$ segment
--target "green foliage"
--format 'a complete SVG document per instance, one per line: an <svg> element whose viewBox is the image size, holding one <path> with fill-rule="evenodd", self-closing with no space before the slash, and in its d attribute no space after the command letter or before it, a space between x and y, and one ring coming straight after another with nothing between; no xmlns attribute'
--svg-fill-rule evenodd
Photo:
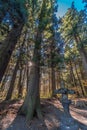
<svg viewBox="0 0 87 130"><path fill-rule="evenodd" d="M80 20L78 11L76 9L70 8L62 19L62 24L60 28L60 32L62 32L62 36L65 40L67 42L71 40L72 39L73 39L74 34L78 33L78 25Z"/></svg>

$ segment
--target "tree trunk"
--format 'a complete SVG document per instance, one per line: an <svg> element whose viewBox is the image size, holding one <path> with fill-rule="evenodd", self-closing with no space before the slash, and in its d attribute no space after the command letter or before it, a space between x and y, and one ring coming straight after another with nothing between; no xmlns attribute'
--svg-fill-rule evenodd
<svg viewBox="0 0 87 130"><path fill-rule="evenodd" d="M72 60L71 62L70 60L70 72L72 79L72 81L75 88L77 85L75 77L73 70Z"/></svg>
<svg viewBox="0 0 87 130"><path fill-rule="evenodd" d="M40 48L42 37L41 31L40 34L38 31L37 35L35 45L34 53L32 61L32 65L30 70L30 74L28 84L28 91L26 96L22 107L21 108L20 113L24 114L24 116L25 114L28 121L32 120L33 117L36 112L37 116L37 117L41 119L42 117L41 111L40 108L40 97L39 90L40 92L39 88L40 74L40 68L39 66L40 62L39 64L40 60Z"/></svg>
<svg viewBox="0 0 87 130"><path fill-rule="evenodd" d="M56 90L55 81L55 70L52 66L51 71L51 79L52 91L52 96L54 96L54 93L53 95L55 88Z"/></svg>
<svg viewBox="0 0 87 130"><path fill-rule="evenodd" d="M86 56L85 58L84 52L81 48L80 50L80 54L82 58L82 61L83 71L84 69L83 74L83 79L86 80L87 80L87 60L86 62L87 58Z"/></svg>
<svg viewBox="0 0 87 130"><path fill-rule="evenodd" d="M87 54L84 48L83 44L82 43L80 48L78 48L78 44L81 43L81 40L79 36L75 35L74 36L77 46L79 53L82 59L82 62L84 71L84 75L83 79L87 79Z"/></svg>
<svg viewBox="0 0 87 130"><path fill-rule="evenodd" d="M79 67L81 79L83 79L84 75L83 73L82 62L79 62Z"/></svg>
<svg viewBox="0 0 87 130"><path fill-rule="evenodd" d="M10 59L12 53L14 49L18 39L20 38L18 37L20 37L23 26L23 24L19 24L21 25L17 28L13 28L9 34L8 35L6 39L2 44L0 47L0 83L1 81L3 76L5 72Z"/></svg>
<svg viewBox="0 0 87 130"><path fill-rule="evenodd" d="M27 29L24 37L23 42L20 48L19 54L16 65L15 66L15 67L12 77L9 89L7 94L6 99L7 100L11 99L12 93L14 89L14 85L17 73L19 65L20 62L22 57L21 58L22 54L21 56L22 50L23 48L25 43L27 34Z"/></svg>
<svg viewBox="0 0 87 130"><path fill-rule="evenodd" d="M82 95L80 96L84 96L84 92L82 84L77 70L76 64L73 65L75 65L75 69L76 73L79 83L81 90Z"/></svg>
<svg viewBox="0 0 87 130"><path fill-rule="evenodd" d="M56 89L58 89L60 85L59 82L60 84L60 73L57 69L57 81L56 85L57 83Z"/></svg>
<svg viewBox="0 0 87 130"><path fill-rule="evenodd" d="M18 90L18 98L21 98L22 96L22 82L21 84L22 80L22 75L23 71L24 70L20 69L20 74L19 78L18 87L17 86Z"/></svg>
<svg viewBox="0 0 87 130"><path fill-rule="evenodd" d="M24 69L24 72L21 68L20 70L20 74L18 86L18 98L22 98L23 93L23 89L25 81L26 75L26 66Z"/></svg>
<svg viewBox="0 0 87 130"><path fill-rule="evenodd" d="M33 117L36 111L36 113L38 118L42 119L42 116L40 106L40 98L39 89L40 73L40 68L41 52L41 46L42 38L42 34L47 24L45 22L43 25L43 19L45 15L45 13L48 13L43 10L47 7L46 2L46 0L43 0L43 1L40 14L39 15L39 23L36 36L35 38L35 42L34 53L32 61L32 68L31 66L29 81L28 86L28 90L23 106L21 108L21 112L26 115L26 117L28 121L32 120Z"/></svg>
<svg viewBox="0 0 87 130"><path fill-rule="evenodd" d="M40 79L39 74L39 66L38 68L36 64L32 62L32 67L31 68L29 80L28 87L28 91L23 105L21 109L21 112L26 115L27 119L27 120L31 120L33 117L35 113L36 112L40 111L39 108L40 104L39 99L40 101L39 96L39 77ZM40 112L39 114L38 112L37 115L40 119L41 115Z"/></svg>
<svg viewBox="0 0 87 130"><path fill-rule="evenodd" d="M20 59L18 59L16 64L15 67L12 77L10 84L10 86L5 100L10 100L11 99L14 88L14 85L17 73L19 65L19 63Z"/></svg>
<svg viewBox="0 0 87 130"><path fill-rule="evenodd" d="M29 80L28 82L29 79L31 66L30 65L29 67L27 62L26 69L27 70L26 75L27 80L26 87L26 92L28 89L28 84Z"/></svg>
<svg viewBox="0 0 87 130"><path fill-rule="evenodd" d="M52 96L54 96L54 94L53 93L56 88L55 81L55 73L54 60L53 62L54 57L54 53L55 47L54 42L55 44L54 40L54 36L53 38L50 46L50 53L51 67L51 82L52 88L51 86L52 90Z"/></svg>
<svg viewBox="0 0 87 130"><path fill-rule="evenodd" d="M2 80L0 88L3 93L5 86L5 85L9 72L9 70L10 66L8 66L6 70L5 74Z"/></svg>
<svg viewBox="0 0 87 130"><path fill-rule="evenodd" d="M49 78L49 94L50 94L52 90L51 87L51 80L50 75L51 77L50 72L50 67L49 70L49 74L48 72Z"/></svg>

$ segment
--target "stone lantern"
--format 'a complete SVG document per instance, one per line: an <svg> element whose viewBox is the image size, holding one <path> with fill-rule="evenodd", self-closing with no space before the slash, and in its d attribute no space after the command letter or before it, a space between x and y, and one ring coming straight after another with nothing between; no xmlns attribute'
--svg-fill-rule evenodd
<svg viewBox="0 0 87 130"><path fill-rule="evenodd" d="M64 113L62 117L61 118L60 129L58 130L79 130L78 124L77 123L72 117L70 114L70 113L69 109L70 111L69 107L71 103L71 101L72 100L68 99L68 94L75 94L75 91L74 90L70 90L66 88L65 89L64 83L65 82L61 81L61 88L54 91L54 94L61 94L61 98L60 103L61 101L64 111Z"/></svg>

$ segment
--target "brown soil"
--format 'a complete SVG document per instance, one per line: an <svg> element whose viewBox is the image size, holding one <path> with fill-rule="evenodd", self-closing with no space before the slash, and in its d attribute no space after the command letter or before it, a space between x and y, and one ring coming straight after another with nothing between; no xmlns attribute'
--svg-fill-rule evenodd
<svg viewBox="0 0 87 130"><path fill-rule="evenodd" d="M0 130L60 130L58 129L61 121L61 116L62 118L64 114L62 106L60 102L56 99L45 99L47 100L42 100L41 103L42 110L43 116L43 121L39 120L36 118L34 118L31 122L31 123L26 122L26 121L25 117L17 114L18 111L23 102L22 100L16 100L8 102L2 102L0 105ZM87 130L87 109L86 107L82 109L78 108L77 108L73 105L71 105L70 110L70 112L72 116L77 122L79 125L79 130Z"/></svg>

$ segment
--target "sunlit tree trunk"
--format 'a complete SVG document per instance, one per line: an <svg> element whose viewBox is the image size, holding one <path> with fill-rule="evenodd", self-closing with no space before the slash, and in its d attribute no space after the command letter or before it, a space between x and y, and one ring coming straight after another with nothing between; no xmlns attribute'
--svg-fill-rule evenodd
<svg viewBox="0 0 87 130"><path fill-rule="evenodd" d="M30 68L27 64L27 69L26 76L27 74L26 78L27 77L26 89L27 91L28 89L28 84L29 80L28 82L30 73L29 70L30 72Z"/></svg>
<svg viewBox="0 0 87 130"><path fill-rule="evenodd" d="M20 74L18 86L18 98L22 98L24 85L25 85L26 72L26 66L22 71L22 67L20 70Z"/></svg>
<svg viewBox="0 0 87 130"><path fill-rule="evenodd" d="M52 91L52 95L53 95L55 88L56 90L55 81L55 70L52 66L51 71L51 79Z"/></svg>
<svg viewBox="0 0 87 130"><path fill-rule="evenodd" d="M32 62L32 67L30 73L29 81L28 86L28 91L23 105L21 109L21 112L26 115L27 119L30 120L33 118L35 112L36 112L38 117L40 118L40 113L41 113L39 109L40 105L39 99L40 101L39 97L40 99L39 94L39 77L40 79L39 74L39 68L36 64Z"/></svg>
<svg viewBox="0 0 87 130"><path fill-rule="evenodd" d="M52 90L51 87L51 80L50 76L51 78L50 72L50 68L48 73L49 77L49 94L50 94Z"/></svg>
<svg viewBox="0 0 87 130"><path fill-rule="evenodd" d="M73 70L72 60L71 62L70 60L70 72L72 79L72 81L74 85L75 88L77 85L75 77Z"/></svg>
<svg viewBox="0 0 87 130"><path fill-rule="evenodd" d="M84 76L83 79L87 79L87 54L82 43L81 42L81 40L79 36L75 35L74 36L77 46L79 53L82 59L82 63L84 72ZM78 44L80 43L81 43L81 46L82 47L78 48Z"/></svg>
<svg viewBox="0 0 87 130"><path fill-rule="evenodd" d="M19 67L19 63L20 59L18 59L13 72L12 78L10 83L10 87L9 87L7 95L5 100L10 100L11 99L14 88L15 81L17 73Z"/></svg>
<svg viewBox="0 0 87 130"><path fill-rule="evenodd" d="M84 91L85 96L87 97L87 88L84 84L83 82L87 82L83 79L84 76L83 69L81 65L81 63L79 63L79 67L81 78L81 80Z"/></svg>
<svg viewBox="0 0 87 130"><path fill-rule="evenodd" d="M80 49L80 54L82 58L82 62L83 70L83 79L86 80L87 80L87 60L86 62L87 58L84 53L82 49Z"/></svg>
<svg viewBox="0 0 87 130"><path fill-rule="evenodd" d="M76 63L74 62L76 74L78 79L81 90L82 95L80 96L84 96L84 92L83 88L80 77L79 76L76 65Z"/></svg>
<svg viewBox="0 0 87 130"><path fill-rule="evenodd" d="M40 46L42 38L41 33L37 33L37 35L35 45L34 53L32 62L32 66L31 66L29 79L28 84L28 90L27 94L25 98L25 100L22 107L21 108L20 113L25 114L27 119L28 120L30 121L33 117L36 112L37 116L37 117L41 119L42 117L41 111L40 108L40 96L39 91L40 75L40 69L39 65L40 59Z"/></svg>

